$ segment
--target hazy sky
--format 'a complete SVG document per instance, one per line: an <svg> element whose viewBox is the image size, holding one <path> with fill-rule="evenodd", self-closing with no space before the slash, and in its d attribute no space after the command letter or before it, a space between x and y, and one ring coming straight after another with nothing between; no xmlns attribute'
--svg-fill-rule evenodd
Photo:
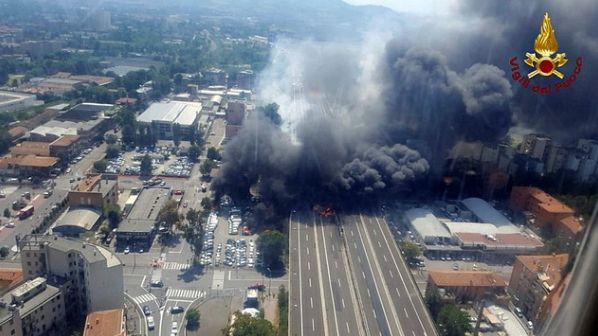
<svg viewBox="0 0 598 336"><path fill-rule="evenodd" d="M406 12L420 14L443 14L447 12L452 4L456 0L428 0L424 1L418 0L343 0L346 2L355 5L379 5L387 7L399 12Z"/></svg>

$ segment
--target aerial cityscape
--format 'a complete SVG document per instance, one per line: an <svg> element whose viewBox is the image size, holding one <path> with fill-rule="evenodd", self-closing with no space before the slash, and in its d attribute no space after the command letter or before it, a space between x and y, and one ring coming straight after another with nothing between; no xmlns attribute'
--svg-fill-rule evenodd
<svg viewBox="0 0 598 336"><path fill-rule="evenodd" d="M598 196L598 112L591 100L595 95L598 37L592 23L598 21L598 8L590 1L433 1L423 4L401 0L207 0L0 0L0 336L221 336L446 336L593 335L591 321L596 309L596 269L590 260L598 250L595 225Z"/></svg>

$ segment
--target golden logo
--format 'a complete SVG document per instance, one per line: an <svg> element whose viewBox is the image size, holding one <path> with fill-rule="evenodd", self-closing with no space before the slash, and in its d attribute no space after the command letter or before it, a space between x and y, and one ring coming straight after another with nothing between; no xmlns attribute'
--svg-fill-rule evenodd
<svg viewBox="0 0 598 336"><path fill-rule="evenodd" d="M558 50L558 45L548 12L546 12L544 16L543 21L540 27L540 31L534 43L534 49L536 53L527 53L524 62L531 67L536 69L528 74L528 78L532 78L537 75L548 76L555 75L561 79L565 76L557 70L557 67L561 67L567 63L566 54L562 53L557 54L554 58L550 57ZM541 56L539 57L535 54L537 53Z"/></svg>

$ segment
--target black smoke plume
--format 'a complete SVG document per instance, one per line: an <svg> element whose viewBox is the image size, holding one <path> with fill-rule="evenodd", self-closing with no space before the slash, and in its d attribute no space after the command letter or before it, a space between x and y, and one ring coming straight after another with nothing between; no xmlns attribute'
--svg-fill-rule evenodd
<svg viewBox="0 0 598 336"><path fill-rule="evenodd" d="M220 176L215 180L214 187L218 194L228 193L240 197L247 195L250 187L257 188L267 204L289 204L300 199L350 199L397 193L413 189L423 178L440 176L447 153L459 141L495 141L503 137L512 126L521 125L557 136L579 137L597 132L598 116L589 101L592 89L591 80L596 80L595 61L598 50L598 34L591 23L598 22L597 8L588 0L578 1L578 7L568 11L563 3L554 0L545 2L498 1L491 4L468 1L447 17L418 20L398 34L365 34L359 41L341 43L287 40L278 41L273 50L271 63L261 75L258 93L263 103L275 102L280 105L284 124L280 129L256 115L250 115L244 128L227 146ZM533 51L533 43L545 10L550 10L561 47L570 56L570 63L563 70L569 74L574 65L574 55L584 55L584 72L572 87L558 94L547 96L533 94L510 79L509 58L518 54L521 65L526 52Z"/></svg>

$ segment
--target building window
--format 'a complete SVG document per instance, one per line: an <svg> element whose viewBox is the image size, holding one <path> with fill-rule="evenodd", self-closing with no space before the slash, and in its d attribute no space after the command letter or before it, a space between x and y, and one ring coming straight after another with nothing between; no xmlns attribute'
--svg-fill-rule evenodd
<svg viewBox="0 0 598 336"><path fill-rule="evenodd" d="M31 266L31 262L29 260L27 263L28 266Z"/></svg>

